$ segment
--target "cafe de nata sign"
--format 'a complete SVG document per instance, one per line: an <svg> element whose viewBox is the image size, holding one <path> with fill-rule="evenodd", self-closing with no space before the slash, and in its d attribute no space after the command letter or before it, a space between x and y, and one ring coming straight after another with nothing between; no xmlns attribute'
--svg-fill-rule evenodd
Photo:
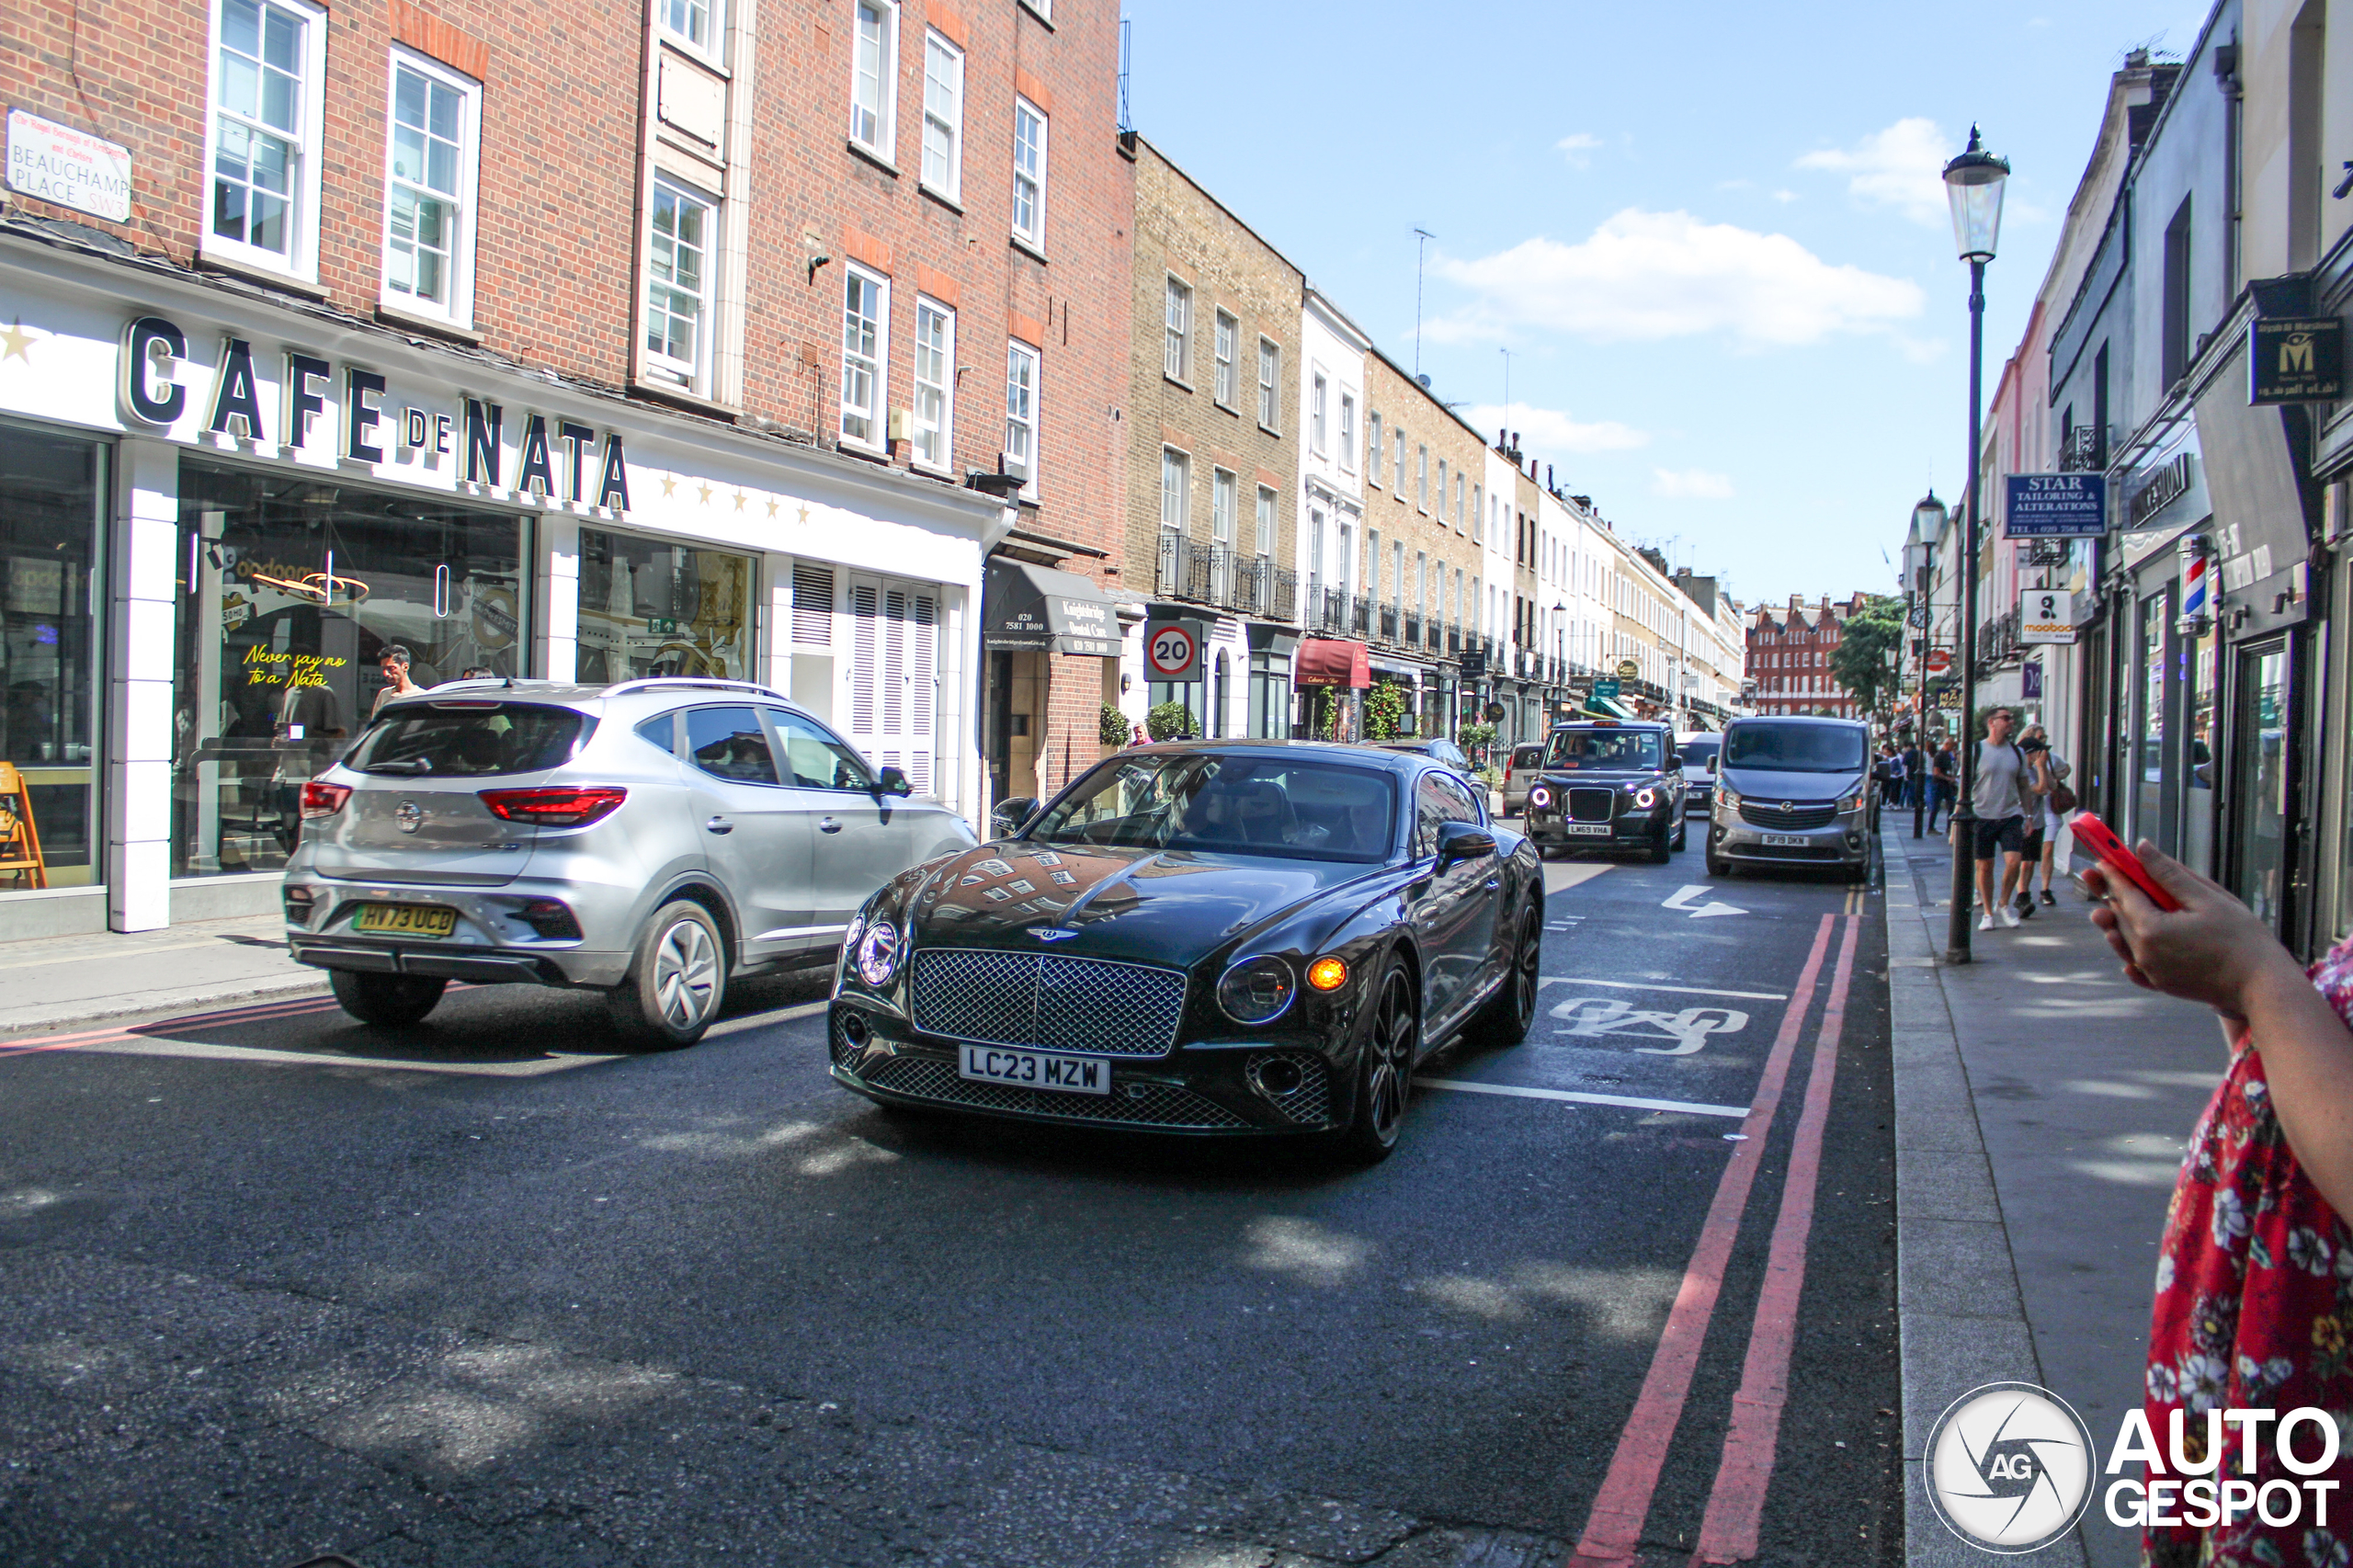
<svg viewBox="0 0 2353 1568"><path fill-rule="evenodd" d="M222 442L275 448L284 455L339 459L374 465L406 465L473 492L620 515L631 506L627 460L620 433L463 393L415 400L394 398L386 375L362 366L337 363L293 347L271 354L233 334L222 336L210 386L204 386L186 333L167 317L142 314L124 327L117 398L120 415L135 426L184 432L193 416L197 435Z"/></svg>

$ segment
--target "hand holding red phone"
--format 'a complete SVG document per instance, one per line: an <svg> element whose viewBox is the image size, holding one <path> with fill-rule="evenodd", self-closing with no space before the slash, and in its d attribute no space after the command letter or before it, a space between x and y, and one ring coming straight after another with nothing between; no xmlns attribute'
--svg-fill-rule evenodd
<svg viewBox="0 0 2353 1568"><path fill-rule="evenodd" d="M2100 857L2101 863L2083 874L2087 888L2106 901L2091 915L2135 984L2211 1006L2230 1018L2245 1018L2251 989L2261 981L2290 978L2302 984L2301 967L2245 905L2222 888L2143 842L2138 854L2125 847L2096 815L2086 812L2069 819L2078 842Z"/></svg>

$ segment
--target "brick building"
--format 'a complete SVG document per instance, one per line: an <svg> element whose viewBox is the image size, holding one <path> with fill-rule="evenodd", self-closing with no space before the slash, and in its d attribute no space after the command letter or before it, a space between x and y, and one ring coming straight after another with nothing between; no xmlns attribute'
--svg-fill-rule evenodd
<svg viewBox="0 0 2353 1568"><path fill-rule="evenodd" d="M919 0L793 0L753 13L721 0L589 1L553 18L482 6L359 0L328 13L301 0L120 6L99 29L51 10L13 15L1 63L16 170L0 235L0 576L10 628L0 684L17 693L0 745L40 812L51 893L0 896L0 932L122 927L268 907L292 833L291 786L348 739L381 689L377 654L402 644L428 683L473 668L562 679L688 673L756 679L792 692L859 746L978 819L991 793L978 741L991 551L1055 565L1107 561L1118 533L1131 176L1115 141L1116 22L1032 0L972 11ZM1033 722L1062 775L1092 756L1106 650L1065 628L1051 635ZM1070 584L1080 632L1101 590Z"/></svg>
<svg viewBox="0 0 2353 1568"><path fill-rule="evenodd" d="M1786 607L1758 606L1747 628L1746 675L1754 684L1753 711L1759 715L1795 714L1853 718L1859 717L1854 698L1836 683L1829 658L1842 638L1845 622L1862 610L1866 597L1859 593L1843 601L1832 601L1826 595L1812 606L1792 595Z"/></svg>

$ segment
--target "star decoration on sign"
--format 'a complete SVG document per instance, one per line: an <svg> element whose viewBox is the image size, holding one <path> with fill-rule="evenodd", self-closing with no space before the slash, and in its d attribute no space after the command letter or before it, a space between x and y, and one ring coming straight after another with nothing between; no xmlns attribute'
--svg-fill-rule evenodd
<svg viewBox="0 0 2353 1568"><path fill-rule="evenodd" d="M661 480L663 493L665 497L670 496L674 492L677 482L676 474L665 474Z"/></svg>
<svg viewBox="0 0 2353 1568"><path fill-rule="evenodd" d="M804 502L798 507L798 520L805 526L809 518L809 508Z"/></svg>
<svg viewBox="0 0 2353 1568"><path fill-rule="evenodd" d="M28 333L22 326L21 319L17 318L12 326L0 332L0 360L10 358L21 358L29 363L28 350L36 339L35 334Z"/></svg>
<svg viewBox="0 0 2353 1568"><path fill-rule="evenodd" d="M767 500L767 515L772 518L777 516L779 508L779 503L778 499L772 496Z"/></svg>
<svg viewBox="0 0 2353 1568"><path fill-rule="evenodd" d="M740 511L745 509L748 498L745 493L740 490L733 494L734 509Z"/></svg>
<svg viewBox="0 0 2353 1568"><path fill-rule="evenodd" d="M706 482L699 487L699 492L701 502L707 506L713 493L713 487Z"/></svg>

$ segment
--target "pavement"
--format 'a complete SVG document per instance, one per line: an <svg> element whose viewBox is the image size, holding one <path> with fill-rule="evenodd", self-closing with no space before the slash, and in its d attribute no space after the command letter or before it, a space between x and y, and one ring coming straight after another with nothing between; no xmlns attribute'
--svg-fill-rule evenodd
<svg viewBox="0 0 2353 1568"><path fill-rule="evenodd" d="M2103 1453L2115 1440L2122 1415L2140 1403L2157 1241L2186 1139L2225 1065L2219 1034L2208 1012L2131 986L2063 877L2058 901L2014 930L1972 931L1972 962L1944 963L1952 855L1941 834L1915 840L1908 812L1884 819L1890 994L1895 1069L1898 1266L1904 1416L1907 1563L1982 1564L1986 1558L1946 1531L1927 1504L1919 1465L1930 1427L1953 1399L1987 1381L2031 1381L2061 1395L2085 1418ZM2096 1499L2077 1533L2020 1561L2118 1568L2140 1562L2137 1533L2108 1522Z"/></svg>
<svg viewBox="0 0 2353 1568"><path fill-rule="evenodd" d="M143 933L73 935L0 943L0 1034L112 1018L153 1011L325 991L324 973L295 963L287 956L283 920L274 915L188 923Z"/></svg>

